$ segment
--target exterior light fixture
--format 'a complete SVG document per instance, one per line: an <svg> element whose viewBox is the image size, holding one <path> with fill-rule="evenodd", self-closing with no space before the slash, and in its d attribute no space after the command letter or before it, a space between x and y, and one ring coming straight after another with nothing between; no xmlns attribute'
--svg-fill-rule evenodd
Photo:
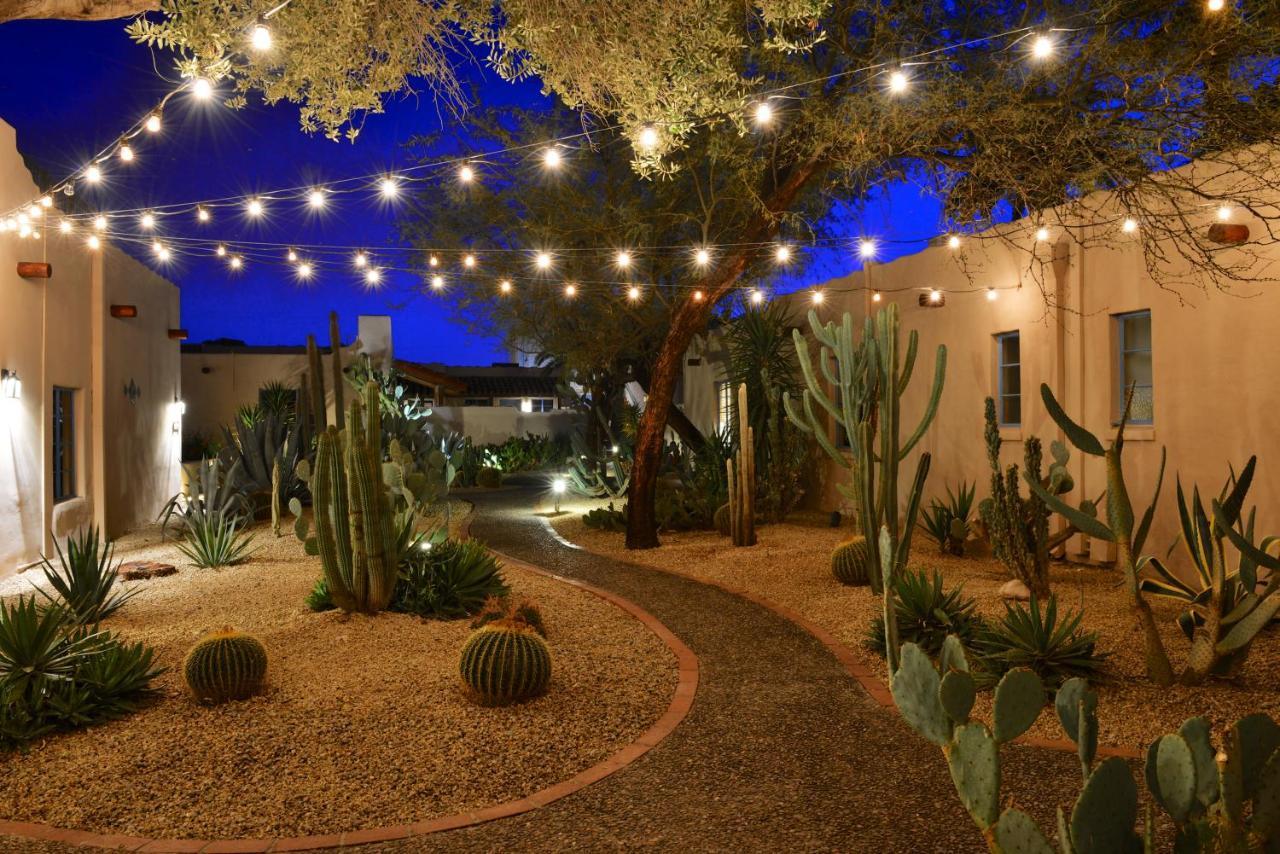
<svg viewBox="0 0 1280 854"><path fill-rule="evenodd" d="M863 239L859 245L859 256L863 259L873 259L877 251L877 245L875 241L870 239Z"/></svg>
<svg viewBox="0 0 1280 854"><path fill-rule="evenodd" d="M554 510L557 514L561 512L561 504L562 496L565 494L567 486L564 477L556 477L552 483L552 490L554 497Z"/></svg>
<svg viewBox="0 0 1280 854"><path fill-rule="evenodd" d="M15 400L20 398L22 385L21 381L16 370L4 369L0 371L0 398L11 400Z"/></svg>

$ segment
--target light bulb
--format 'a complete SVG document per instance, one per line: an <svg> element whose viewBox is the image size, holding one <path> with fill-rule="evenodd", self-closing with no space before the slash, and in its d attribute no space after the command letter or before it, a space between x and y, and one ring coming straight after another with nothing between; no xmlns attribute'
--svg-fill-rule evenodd
<svg viewBox="0 0 1280 854"><path fill-rule="evenodd" d="M953 235L948 238L948 245L950 249L955 250L959 249L961 245L961 239L957 236Z"/></svg>
<svg viewBox="0 0 1280 854"><path fill-rule="evenodd" d="M253 49L257 51L266 51L271 49L273 42L271 31L266 25L260 23L253 27L250 34L250 43Z"/></svg>
<svg viewBox="0 0 1280 854"><path fill-rule="evenodd" d="M896 70L889 75L889 89L891 93L898 94L905 92L909 85L909 81L905 73L900 70Z"/></svg>
<svg viewBox="0 0 1280 854"><path fill-rule="evenodd" d="M119 148L117 152L120 159L125 162L131 162L134 158L134 152L130 145L126 144L122 144Z"/></svg>
<svg viewBox="0 0 1280 854"><path fill-rule="evenodd" d="M100 168L95 165L91 165L85 169L84 177L87 182L93 184L97 183L101 180L102 174Z"/></svg>
<svg viewBox="0 0 1280 854"><path fill-rule="evenodd" d="M64 234L69 234L72 230L72 225L71 221L67 219L63 219L59 224L59 230Z"/></svg>
<svg viewBox="0 0 1280 854"><path fill-rule="evenodd" d="M550 268L552 261L551 256L547 253L541 252L536 255L536 267L541 270L546 270Z"/></svg>
<svg viewBox="0 0 1280 854"><path fill-rule="evenodd" d="M52 199L49 195L45 195L40 198L39 203L41 207L46 208L50 208L52 205Z"/></svg>
<svg viewBox="0 0 1280 854"><path fill-rule="evenodd" d="M250 217L255 218L260 217L264 211L263 203L257 199L252 199L247 203L246 210L247 213Z"/></svg>
<svg viewBox="0 0 1280 854"><path fill-rule="evenodd" d="M577 287L573 284L567 284L564 289L565 296L571 298L575 296L577 292Z"/></svg>
<svg viewBox="0 0 1280 854"><path fill-rule="evenodd" d="M988 288L986 294L986 298L989 302L993 302L997 300L998 296L998 292L993 288Z"/></svg>
<svg viewBox="0 0 1280 854"><path fill-rule="evenodd" d="M750 297L750 302L754 305L762 304L764 300L764 296L762 292L758 290L752 290Z"/></svg>
<svg viewBox="0 0 1280 854"><path fill-rule="evenodd" d="M431 278L431 285L433 289L439 290L443 288L445 283L442 275L436 275Z"/></svg>
<svg viewBox="0 0 1280 854"><path fill-rule="evenodd" d="M432 254L429 259L429 266L433 268L438 267L439 263L438 257Z"/></svg>
<svg viewBox="0 0 1280 854"><path fill-rule="evenodd" d="M939 303L942 299L942 292L936 289L932 289L929 294L929 301L932 303Z"/></svg>
<svg viewBox="0 0 1280 854"><path fill-rule="evenodd" d="M785 263L789 261L791 256L791 252L790 248L784 245L777 248L775 252L775 257L778 263Z"/></svg>
<svg viewBox="0 0 1280 854"><path fill-rule="evenodd" d="M825 300L825 294L821 291L814 291L811 298L813 303L819 305L823 304Z"/></svg>
<svg viewBox="0 0 1280 854"><path fill-rule="evenodd" d="M463 257L463 261L464 267L469 268L474 268L476 264L476 259L474 255L469 254Z"/></svg>
<svg viewBox="0 0 1280 854"><path fill-rule="evenodd" d="M1050 239L1050 232L1048 228L1044 227L1037 228L1035 235L1035 239L1042 242Z"/></svg>
<svg viewBox="0 0 1280 854"><path fill-rule="evenodd" d="M381 194L384 199L391 199L397 196L399 189L396 179L392 177L387 177L382 179L379 185L379 189Z"/></svg>
<svg viewBox="0 0 1280 854"><path fill-rule="evenodd" d="M238 256L233 256L230 260L230 264L231 268L237 270L242 267L242 259Z"/></svg>
<svg viewBox="0 0 1280 854"><path fill-rule="evenodd" d="M365 275L365 282L371 285L379 283L381 279L381 272L377 268L373 269L369 269Z"/></svg>
<svg viewBox="0 0 1280 854"><path fill-rule="evenodd" d="M290 262L296 262L298 259L297 252L291 249L287 253L287 260Z"/></svg>
<svg viewBox="0 0 1280 854"><path fill-rule="evenodd" d="M1121 229L1125 233L1133 233L1137 231L1138 227L1138 223L1132 218L1127 218L1123 221Z"/></svg>
<svg viewBox="0 0 1280 854"><path fill-rule="evenodd" d="M140 217L140 221L139 222L142 229L150 230L155 227L155 220L154 215L147 213Z"/></svg>
<svg viewBox="0 0 1280 854"><path fill-rule="evenodd" d="M309 279L312 273L312 266L308 263L305 262L298 265L296 269L297 276L301 279Z"/></svg>
<svg viewBox="0 0 1280 854"><path fill-rule="evenodd" d="M101 245L100 239L95 235L91 235L87 238L86 243L87 247L92 250L98 250Z"/></svg>
<svg viewBox="0 0 1280 854"><path fill-rule="evenodd" d="M353 261L354 265L358 268L362 268L366 266L368 260L366 254L362 252L359 252L354 256Z"/></svg>
<svg viewBox="0 0 1280 854"><path fill-rule="evenodd" d="M882 296L880 292L877 291L873 293L871 298L873 303L878 303L882 301Z"/></svg>
<svg viewBox="0 0 1280 854"><path fill-rule="evenodd" d="M213 95L213 87L211 83L207 78L202 77L198 77L193 80L191 87L192 94L199 100L207 100Z"/></svg>
<svg viewBox="0 0 1280 854"><path fill-rule="evenodd" d="M695 302L701 302L704 300L704 296L703 291L699 289L693 292L692 297Z"/></svg>
<svg viewBox="0 0 1280 854"><path fill-rule="evenodd" d="M766 102L761 102L756 107L754 114L754 119L757 125L763 126L767 125L772 121L773 115L773 111L770 105Z"/></svg>
<svg viewBox="0 0 1280 854"><path fill-rule="evenodd" d="M861 241L859 245L859 254L861 258L866 259L874 258L877 250L877 244L872 240L867 239Z"/></svg>
<svg viewBox="0 0 1280 854"><path fill-rule="evenodd" d="M38 230L33 230L30 235L32 239L37 240L41 239L41 232Z"/></svg>
<svg viewBox="0 0 1280 854"><path fill-rule="evenodd" d="M107 218L103 215L96 215L93 220L93 228L98 231L104 231L107 227L108 223Z"/></svg>
<svg viewBox="0 0 1280 854"><path fill-rule="evenodd" d="M219 257L224 257L227 253L225 246L221 245L216 246L215 254Z"/></svg>
<svg viewBox="0 0 1280 854"><path fill-rule="evenodd" d="M1208 11L1213 12L1221 11L1225 6L1225 0L1208 0L1207 5Z"/></svg>
<svg viewBox="0 0 1280 854"><path fill-rule="evenodd" d="M1217 211L1217 216L1218 220L1224 222L1228 221L1232 218L1233 210L1230 205L1221 205Z"/></svg>
<svg viewBox="0 0 1280 854"><path fill-rule="evenodd" d="M162 124L159 114L152 113L146 120L144 124L145 129L151 133L156 133L160 131Z"/></svg>
<svg viewBox="0 0 1280 854"><path fill-rule="evenodd" d="M694 256L695 263L699 266L704 267L708 265L710 261L710 254L708 250L704 249L697 249Z"/></svg>
<svg viewBox="0 0 1280 854"><path fill-rule="evenodd" d="M499 284L499 288L501 292L505 294L509 293L512 289L512 285L510 281L506 280L502 280Z"/></svg>
<svg viewBox="0 0 1280 854"><path fill-rule="evenodd" d="M657 146L659 139L658 131L652 125L648 125L642 128L638 136L638 143L641 148L647 150L651 150Z"/></svg>
<svg viewBox="0 0 1280 854"><path fill-rule="evenodd" d="M152 251L158 253L162 247L162 244L158 241L153 241L151 245Z"/></svg>
<svg viewBox="0 0 1280 854"><path fill-rule="evenodd" d="M615 257L615 263L618 268L625 269L629 267L632 259L630 253L625 251L619 251Z"/></svg>
<svg viewBox="0 0 1280 854"><path fill-rule="evenodd" d="M308 195L308 204L313 209L320 209L324 207L326 203L326 196L323 190L317 188L310 191Z"/></svg>
<svg viewBox="0 0 1280 854"><path fill-rule="evenodd" d="M210 214L208 210L202 206L197 209L197 219L201 222L208 222L210 219Z"/></svg>
<svg viewBox="0 0 1280 854"><path fill-rule="evenodd" d="M33 220L37 220L44 215L44 210L37 204L32 204L27 211L29 218Z"/></svg>
<svg viewBox="0 0 1280 854"><path fill-rule="evenodd" d="M641 294L640 290L637 286L633 286L628 289L628 298L632 301L638 300Z"/></svg>
<svg viewBox="0 0 1280 854"><path fill-rule="evenodd" d="M1052 39L1044 35L1039 35L1034 40L1032 46L1032 55L1037 59L1043 59L1047 58L1053 53L1054 45Z"/></svg>
<svg viewBox="0 0 1280 854"><path fill-rule="evenodd" d="M169 260L171 256L170 250L167 248L162 246L156 252L157 256L160 261L165 262Z"/></svg>
<svg viewBox="0 0 1280 854"><path fill-rule="evenodd" d="M546 167L554 169L559 167L562 159L560 152L555 147L546 149L543 155L543 162Z"/></svg>
<svg viewBox="0 0 1280 854"><path fill-rule="evenodd" d="M458 176L460 181L463 183L469 183L473 181L474 177L474 171L472 167L468 165L463 165L459 170Z"/></svg>

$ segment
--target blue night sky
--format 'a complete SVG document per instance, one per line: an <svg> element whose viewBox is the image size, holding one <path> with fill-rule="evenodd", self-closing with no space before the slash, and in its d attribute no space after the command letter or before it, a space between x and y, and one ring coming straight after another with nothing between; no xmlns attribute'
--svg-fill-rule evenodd
<svg viewBox="0 0 1280 854"><path fill-rule="evenodd" d="M163 131L155 138L138 138L136 161L125 168L111 163L103 187L78 193L91 209L135 208L253 193L281 187L329 182L403 166L411 162L402 144L412 136L458 127L457 136L465 141L465 130L425 96L392 98L384 114L369 117L355 144L302 134L294 105L253 105L238 111L176 97L165 111ZM0 82L0 117L16 128L19 147L30 162L58 181L71 173L154 106L174 86L171 57L131 43L121 20L94 23L17 21L0 25L0 50L10 68L30 70ZM281 266L249 262L240 274L229 275L224 261L185 253L161 272L181 286L183 323L195 341L226 336L260 344L300 344L308 332L324 333L330 308L342 315L344 338L353 338L356 314L392 314L397 356L458 364L482 364L506 358L500 342L470 335L450 318L447 304L416 295L409 274L392 274L378 292L368 293L357 276L330 271L303 288ZM221 239L367 246L373 252L394 242L394 212L349 198L338 214L311 222L278 216L251 227L228 210L202 235ZM841 217L853 238L870 233L885 241L882 259L917 250L930 230L920 224L937 222L938 203L903 185L865 206L858 215ZM475 110L547 104L536 82L510 85L472 63L465 72L476 89ZM847 273L858 265L846 250L815 250L777 286L785 291ZM186 222L171 234L194 234L194 224ZM151 264L150 252L138 257Z"/></svg>

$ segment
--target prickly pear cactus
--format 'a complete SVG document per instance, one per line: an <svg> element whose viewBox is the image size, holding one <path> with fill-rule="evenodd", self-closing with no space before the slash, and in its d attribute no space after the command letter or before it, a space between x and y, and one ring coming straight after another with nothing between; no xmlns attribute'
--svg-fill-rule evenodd
<svg viewBox="0 0 1280 854"><path fill-rule="evenodd" d="M872 561L873 557L866 538L862 536L855 536L837 545L831 555L831 567L834 577L843 584L853 586L863 586L871 584Z"/></svg>
<svg viewBox="0 0 1280 854"><path fill-rule="evenodd" d="M263 645L256 637L228 628L209 634L196 643L187 654L183 667L184 679L193 696L200 702L215 703L249 698L260 689L267 669L267 654Z"/></svg>

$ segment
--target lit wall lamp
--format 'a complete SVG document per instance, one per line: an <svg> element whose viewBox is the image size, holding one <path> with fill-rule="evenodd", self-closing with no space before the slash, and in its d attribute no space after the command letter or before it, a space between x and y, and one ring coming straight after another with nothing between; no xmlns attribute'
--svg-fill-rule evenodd
<svg viewBox="0 0 1280 854"><path fill-rule="evenodd" d="M21 381L16 371L8 369L2 369L0 372L0 398L16 400L20 398L22 385Z"/></svg>
<svg viewBox="0 0 1280 854"><path fill-rule="evenodd" d="M173 433L177 433L181 432L181 423L186 411L186 406L184 401L175 397L171 407L172 424L171 429Z"/></svg>

